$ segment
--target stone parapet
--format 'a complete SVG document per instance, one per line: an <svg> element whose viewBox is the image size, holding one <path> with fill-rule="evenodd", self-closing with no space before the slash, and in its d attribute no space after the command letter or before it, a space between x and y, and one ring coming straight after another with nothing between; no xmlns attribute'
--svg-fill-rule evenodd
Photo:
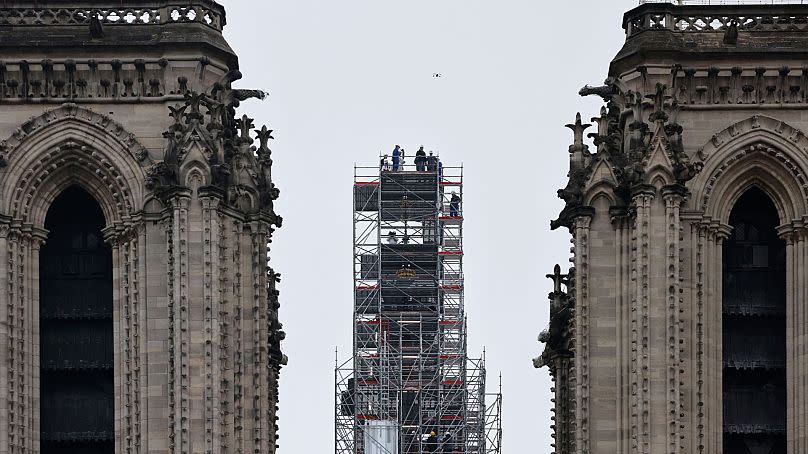
<svg viewBox="0 0 808 454"><path fill-rule="evenodd" d="M808 5L791 2L776 4L757 2L753 3L709 5L704 2L689 2L682 5L659 2L646 2L624 14L623 27L629 38L643 31L651 29L663 29L680 32L722 32L730 28L734 22L739 31L771 31L784 32L803 31L808 29Z"/></svg>
<svg viewBox="0 0 808 454"><path fill-rule="evenodd" d="M72 1L14 2L13 6L3 6L0 10L0 26L22 26L89 25L95 17L100 24L115 26L162 25L181 23L201 23L221 32L226 22L224 8L215 2L208 0L176 1L147 1L127 2L128 6L123 7L121 2L110 1Z"/></svg>

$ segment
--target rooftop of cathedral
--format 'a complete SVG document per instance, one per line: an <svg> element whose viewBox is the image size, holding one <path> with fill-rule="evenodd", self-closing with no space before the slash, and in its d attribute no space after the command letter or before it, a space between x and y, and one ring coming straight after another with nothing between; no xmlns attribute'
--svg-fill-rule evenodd
<svg viewBox="0 0 808 454"><path fill-rule="evenodd" d="M642 0L638 6L624 14L622 26L626 34L626 42L612 62L610 75L615 76L633 69L642 62L655 61L683 62L688 61L717 63L743 60L749 62L765 55L770 63L773 52L795 60L808 58L808 1L746 0L653 0Z"/></svg>
<svg viewBox="0 0 808 454"><path fill-rule="evenodd" d="M212 0L0 0L0 49L7 58L13 58L16 49L24 48L29 52L34 48L67 48L102 49L107 46L113 46L117 49L135 46L148 46L156 51L163 48L181 49L186 46L204 46L222 53L227 59L235 59L235 54L221 34L226 22L225 7Z"/></svg>

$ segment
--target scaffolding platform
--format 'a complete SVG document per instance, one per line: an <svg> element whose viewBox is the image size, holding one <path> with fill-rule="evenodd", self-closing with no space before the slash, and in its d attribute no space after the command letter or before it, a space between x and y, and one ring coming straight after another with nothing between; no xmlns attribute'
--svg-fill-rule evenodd
<svg viewBox="0 0 808 454"><path fill-rule="evenodd" d="M352 358L336 366L335 422L336 454L422 454L434 452L449 452L455 454L499 454L501 448L500 393L485 394L485 358L469 358L466 345L466 319L463 300L464 287L462 229L463 167L440 166L438 171L424 171L405 165L394 171L381 167L356 167L354 183L354 337Z"/></svg>

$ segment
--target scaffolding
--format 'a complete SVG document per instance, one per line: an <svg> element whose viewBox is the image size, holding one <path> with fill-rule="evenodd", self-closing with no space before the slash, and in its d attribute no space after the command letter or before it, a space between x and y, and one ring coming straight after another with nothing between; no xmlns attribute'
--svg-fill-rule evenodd
<svg viewBox="0 0 808 454"><path fill-rule="evenodd" d="M460 454L499 454L501 445L501 392L486 394L485 356L469 359L467 352L463 265L463 167L444 167L437 156L426 159L419 165L402 165L391 168L383 156L378 167L355 167L354 190L354 272L353 357L335 367L335 453L340 454L418 454L434 452Z"/></svg>

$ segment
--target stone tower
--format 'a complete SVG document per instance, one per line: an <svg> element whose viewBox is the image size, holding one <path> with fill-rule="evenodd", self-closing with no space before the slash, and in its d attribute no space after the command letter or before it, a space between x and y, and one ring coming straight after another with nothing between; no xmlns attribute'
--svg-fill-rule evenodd
<svg viewBox="0 0 808 454"><path fill-rule="evenodd" d="M278 194L271 177L270 129L255 131L252 118L235 116L240 100L265 96L261 91L236 89L231 85L241 77L236 56L221 34L226 22L224 8L212 0L30 0L0 4L0 441L0 454L111 453L275 453L279 370L286 360L279 347L283 336L278 318L278 275L268 265L269 242L281 219L272 208Z"/></svg>
<svg viewBox="0 0 808 454"><path fill-rule="evenodd" d="M573 266L566 274L558 267L553 274L550 327L540 337L547 346L535 366L548 366L555 381L555 453L642 453L647 454L808 453L808 229L808 109L808 5L689 6L685 4L646 3L624 14L625 44L611 63L605 86L583 88L580 94L601 96L605 105L592 119L591 146L584 140L590 126L576 118L569 154L569 183L558 194L567 204L551 228L567 228L572 236Z"/></svg>

